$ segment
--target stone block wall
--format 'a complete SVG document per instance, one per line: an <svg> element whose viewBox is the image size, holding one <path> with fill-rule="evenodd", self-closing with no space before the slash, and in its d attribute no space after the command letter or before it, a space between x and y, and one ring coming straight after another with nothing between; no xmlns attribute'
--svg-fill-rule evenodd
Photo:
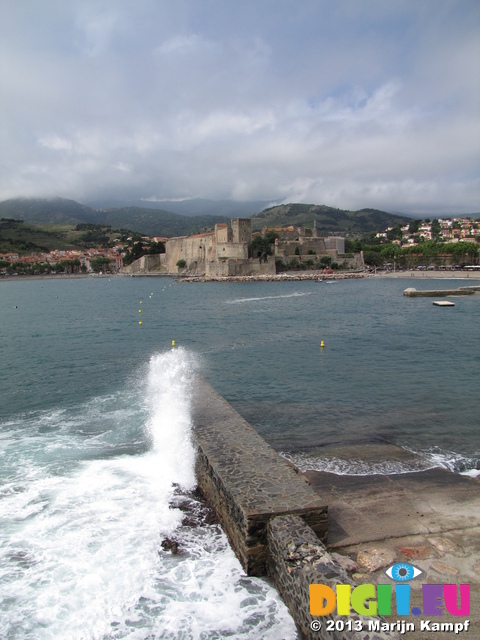
<svg viewBox="0 0 480 640"><path fill-rule="evenodd" d="M354 613L348 619L354 621L362 621L363 630L337 629L329 630L328 621L334 628L336 620L345 622L345 617L336 615L335 611L324 617L314 617L310 613L309 584L326 584L334 590L337 584L350 584L353 590L355 585L348 575L331 557L326 548L307 524L299 517L292 515L282 515L270 520L267 530L268 560L268 571L301 632L303 637L309 640L391 640L400 638L396 632L368 632L368 621L375 618L361 617ZM311 625L313 620L321 624L321 628L313 630Z"/></svg>
<svg viewBox="0 0 480 640"><path fill-rule="evenodd" d="M251 219L247 218L240 218L236 219L232 219L231 221L233 241L235 243L250 243L252 238L251 225Z"/></svg>
<svg viewBox="0 0 480 640"><path fill-rule="evenodd" d="M152 270L159 271L164 270L166 261L165 254L158 254L154 255L146 255L133 262L133 263L122 268L122 273L130 274L143 273L147 273Z"/></svg>
<svg viewBox="0 0 480 640"><path fill-rule="evenodd" d="M169 273L176 273L178 269L176 264L180 260L185 260L188 269L192 265L198 265L200 269L205 262L216 260L216 247L214 233L195 236L170 238L166 244L166 266Z"/></svg>
<svg viewBox="0 0 480 640"><path fill-rule="evenodd" d="M363 622L362 630L339 628L328 629L328 623L345 622L346 618L333 614L316 618L310 615L309 584L325 584L335 590L337 584L355 585L350 577L332 558L323 543L327 537L327 507L298 470L275 452L215 389L200 376L196 376L193 406L194 439L197 447L196 470L198 484L215 509L232 547L248 575L270 575L290 611L303 637L309 640L396 640L400 637L394 632L377 632L368 630L368 618L353 613L348 619ZM321 623L321 629L312 630L312 621Z"/></svg>
<svg viewBox="0 0 480 640"><path fill-rule="evenodd" d="M307 482L303 475L296 472L292 465L278 455L238 413L200 375L196 381L193 415L195 440L197 445L196 472L198 484L214 507L235 552L248 575L266 575L267 524L272 518L279 514L293 513L305 521L325 540L327 535L327 507Z"/></svg>

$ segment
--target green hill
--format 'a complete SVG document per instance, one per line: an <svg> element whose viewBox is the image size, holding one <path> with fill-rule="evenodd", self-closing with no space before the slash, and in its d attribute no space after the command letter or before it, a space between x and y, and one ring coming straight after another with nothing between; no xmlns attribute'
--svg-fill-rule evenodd
<svg viewBox="0 0 480 640"><path fill-rule="evenodd" d="M95 210L80 204L72 200L61 198L48 199L32 198L17 198L0 202L0 218L7 218L18 219L28 222L47 224L75 224L79 222L94 222Z"/></svg>
<svg viewBox="0 0 480 640"><path fill-rule="evenodd" d="M216 223L229 221L230 215L221 216L204 214L194 216L175 213L166 210L131 206L96 209L82 205L75 201L61 198L49 199L20 198L0 202L0 218L6 218L22 220L26 223L73 225L80 223L107 225L113 228L129 229L135 232L151 236L164 236L169 237L194 234L213 229ZM274 227L278 226L299 225L312 227L315 219L320 235L339 234L350 236L360 236L411 221L410 217L393 214L373 209L364 209L357 211L348 211L321 205L294 203L270 207L252 216L252 229L258 230L265 226Z"/></svg>
<svg viewBox="0 0 480 640"><path fill-rule="evenodd" d="M89 223L127 229L150 236L164 236L168 237L193 234L214 228L215 223L229 221L229 216L215 216L211 215L189 216L182 215L159 209L132 207L109 208L98 210L82 205L72 200L60 198L50 199L22 198L0 201L0 218L6 218L22 220L28 223L74 225L80 223Z"/></svg>
<svg viewBox="0 0 480 640"><path fill-rule="evenodd" d="M191 216L186 216L165 211L138 207L124 207L107 209L97 212L103 223L117 227L127 228L151 236L163 236L170 237L194 234L212 230L216 223L229 222L229 218L209 215Z"/></svg>
<svg viewBox="0 0 480 640"><path fill-rule="evenodd" d="M17 253L21 255L37 252L48 252L54 250L85 249L114 242L124 236L133 233L128 231L122 232L113 230L111 227L84 223L76 225L59 224L55 225L49 224L42 225L31 223L26 223L20 220L0 218L0 253Z"/></svg>
<svg viewBox="0 0 480 640"><path fill-rule="evenodd" d="M397 215L374 209L362 209L358 211L351 211L338 209L322 205L292 203L270 207L252 216L252 229L258 230L265 226L270 227L275 227L293 225L301 225L312 228L315 219L319 235L339 234L350 236L364 235L373 232L381 231L389 226L404 225L411 221L411 217Z"/></svg>

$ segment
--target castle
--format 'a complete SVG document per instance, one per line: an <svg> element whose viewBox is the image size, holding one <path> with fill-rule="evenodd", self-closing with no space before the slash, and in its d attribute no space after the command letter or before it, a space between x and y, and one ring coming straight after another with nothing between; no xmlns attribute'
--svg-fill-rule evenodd
<svg viewBox="0 0 480 640"><path fill-rule="evenodd" d="M275 274L275 261L272 257L265 262L260 263L258 259L250 258L248 246L252 239L251 220L239 218L231 220L231 227L226 223L215 224L215 231L196 235L170 238L166 244L165 265L167 272L174 273L178 270L177 262L185 261L185 268L190 272L207 276L237 276L261 274Z"/></svg>
<svg viewBox="0 0 480 640"><path fill-rule="evenodd" d="M214 231L190 236L172 237L165 242L165 253L158 256L145 256L132 265L132 269L127 268L130 273L150 271L154 270L171 274L176 273L187 273L191 275L203 275L207 277L229 276L272 275L276 273L276 259L281 260L296 257L301 260L303 256L330 256L333 260L345 253L345 241L343 237L334 236L322 238L318 236L315 222L313 230L294 226L275 228L264 228L260 235L265 236L267 232L272 231L278 236L275 242L275 254L270 256L258 251L252 251L250 245L252 240L251 219L247 218L231 219L231 227L226 223L216 223Z"/></svg>

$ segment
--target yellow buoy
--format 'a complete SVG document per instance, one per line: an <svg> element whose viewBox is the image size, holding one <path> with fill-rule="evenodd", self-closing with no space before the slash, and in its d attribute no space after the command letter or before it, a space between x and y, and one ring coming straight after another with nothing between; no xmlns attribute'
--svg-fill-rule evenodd
<svg viewBox="0 0 480 640"><path fill-rule="evenodd" d="M142 321L139 321L139 325L142 325Z"/></svg>
<svg viewBox="0 0 480 640"><path fill-rule="evenodd" d="M323 339L321 342L321 345L320 345L322 349L325 345L324 344L324 343Z"/></svg>
<svg viewBox="0 0 480 640"><path fill-rule="evenodd" d="M140 304L142 304L142 301L140 301Z"/></svg>
<svg viewBox="0 0 480 640"><path fill-rule="evenodd" d="M139 313L141 313L141 310L139 310Z"/></svg>
<svg viewBox="0 0 480 640"><path fill-rule="evenodd" d="M172 347L175 347L175 340L172 340Z"/></svg>

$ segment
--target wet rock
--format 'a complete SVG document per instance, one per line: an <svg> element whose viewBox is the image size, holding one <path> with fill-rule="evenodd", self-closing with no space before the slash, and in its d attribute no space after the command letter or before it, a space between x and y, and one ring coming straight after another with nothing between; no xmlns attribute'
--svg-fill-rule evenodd
<svg viewBox="0 0 480 640"><path fill-rule="evenodd" d="M166 551L172 551L170 552L175 555L179 552L179 547L178 542L169 538L165 538L162 542L161 544L162 548Z"/></svg>
<svg viewBox="0 0 480 640"><path fill-rule="evenodd" d="M182 519L182 526L193 528L198 527L199 525L199 521L194 518L187 516Z"/></svg>
<svg viewBox="0 0 480 640"><path fill-rule="evenodd" d="M392 550L385 548L372 548L359 552L357 556L357 563L360 568L369 572L373 572L383 568L385 568L394 563L395 559L395 554Z"/></svg>

